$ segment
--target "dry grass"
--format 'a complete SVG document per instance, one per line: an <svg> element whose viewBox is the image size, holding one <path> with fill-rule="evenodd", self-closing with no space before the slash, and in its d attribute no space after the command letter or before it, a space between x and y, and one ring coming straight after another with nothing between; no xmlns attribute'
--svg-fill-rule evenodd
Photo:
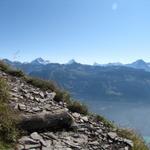
<svg viewBox="0 0 150 150"><path fill-rule="evenodd" d="M8 65L6 64L2 61L0 61L0 70L4 71L4 72L9 74L13 76L19 77L23 77L24 75L24 74L21 70L17 70L13 69Z"/></svg>
<svg viewBox="0 0 150 150"><path fill-rule="evenodd" d="M102 122L105 126L111 128L115 128L116 127L113 122L112 122L108 120L104 117L100 115L94 115L93 118L94 116L94 121L98 122Z"/></svg>
<svg viewBox="0 0 150 150"><path fill-rule="evenodd" d="M9 144L14 142L17 138L18 134L18 132L16 128L16 119L13 118L16 118L16 114L13 111L9 106L8 103L9 98L9 94L8 90L9 91L6 81L2 78L0 78L0 147L4 147Z"/></svg>
<svg viewBox="0 0 150 150"><path fill-rule="evenodd" d="M26 82L32 85L41 89L42 90L47 91L45 90L55 91L56 89L56 84L55 86L54 82L41 79L37 78L29 77L30 76L25 76L24 79Z"/></svg>
<svg viewBox="0 0 150 150"><path fill-rule="evenodd" d="M135 132L135 131L128 129L118 129L117 131L118 135L124 138L126 138L132 140L134 144L134 146L132 150L149 150L148 146L146 145L142 137Z"/></svg>
<svg viewBox="0 0 150 150"><path fill-rule="evenodd" d="M86 105L81 103L77 101L73 101L68 105L68 109L73 112L75 112L86 115L88 114L88 109Z"/></svg>

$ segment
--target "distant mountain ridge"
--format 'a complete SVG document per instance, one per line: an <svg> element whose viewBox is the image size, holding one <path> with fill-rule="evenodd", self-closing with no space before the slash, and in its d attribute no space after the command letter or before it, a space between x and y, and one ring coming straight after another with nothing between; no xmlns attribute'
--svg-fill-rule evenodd
<svg viewBox="0 0 150 150"><path fill-rule="evenodd" d="M149 61L148 63L141 59L137 60L136 61L129 64L123 64L119 62L104 64L102 64L94 63L95 66L124 66L133 68L138 69L142 69L146 71L150 71L150 65Z"/></svg>
<svg viewBox="0 0 150 150"><path fill-rule="evenodd" d="M140 59L136 61L131 64L127 64L126 66L131 67L137 69L144 69L146 71L150 71L150 67L148 62L147 64L144 60Z"/></svg>
<svg viewBox="0 0 150 150"><path fill-rule="evenodd" d="M150 79L149 64L141 60L136 61L131 64L124 65L118 64L120 65L115 64L101 65L85 65L78 63L74 60L72 60L68 63L64 64L54 63L43 63L43 60L37 61L33 61L29 63L13 62L9 60L5 59L4 61L9 64L16 68L20 69L24 71L31 76L38 77L49 80L53 80L57 82L63 88L71 92L74 97L85 100L112 100L110 99L119 100L139 100L143 99L150 100Z"/></svg>
<svg viewBox="0 0 150 150"><path fill-rule="evenodd" d="M111 66L122 66L129 67L137 69L142 69L146 71L150 71L150 62L145 62L144 60L140 59L136 60L136 61L129 64L123 64L119 62L110 63L104 64L100 64L95 62L93 65L94 66L102 66L106 67ZM13 66L25 64L36 65L47 65L52 63L53 64L55 64L51 62L48 60L43 60L45 59L38 57L40 58L37 58L34 60L30 62L24 62L22 63L18 61L11 61L7 59L3 59L5 62L11 65L15 65ZM70 60L65 64L63 65L78 64L78 62L76 60L72 59ZM60 63L55 63L58 64Z"/></svg>

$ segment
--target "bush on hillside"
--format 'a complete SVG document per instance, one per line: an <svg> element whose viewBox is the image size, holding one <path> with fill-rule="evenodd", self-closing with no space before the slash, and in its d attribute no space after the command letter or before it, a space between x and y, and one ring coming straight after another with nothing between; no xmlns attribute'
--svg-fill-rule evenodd
<svg viewBox="0 0 150 150"><path fill-rule="evenodd" d="M111 128L115 128L115 126L112 122L108 120L104 117L100 115L94 115L94 121L98 122L102 122L105 126Z"/></svg>
<svg viewBox="0 0 150 150"><path fill-rule="evenodd" d="M5 64L4 62L0 60L0 70L1 70L5 72L7 72L9 69L10 68L9 65Z"/></svg>
<svg viewBox="0 0 150 150"><path fill-rule="evenodd" d="M18 77L23 77L24 75L24 74L21 70L17 70L16 68L16 70L11 68L10 66L6 64L2 61L0 61L0 70L6 72L4 73L8 73L10 75Z"/></svg>
<svg viewBox="0 0 150 150"><path fill-rule="evenodd" d="M3 78L0 77L0 104L8 102L9 96L9 92L8 94L9 89L6 82Z"/></svg>
<svg viewBox="0 0 150 150"><path fill-rule="evenodd" d="M16 118L16 117L15 113L11 109L8 104L9 97L8 88L6 81L2 78L0 78L0 141L7 142L5 143L10 142L12 142L16 140L18 134L17 131L16 126L16 122L14 118Z"/></svg>
<svg viewBox="0 0 150 150"><path fill-rule="evenodd" d="M30 84L43 90L48 90L55 91L56 90L56 86L53 81L49 81L37 78L30 77L26 76L25 79L26 82Z"/></svg>
<svg viewBox="0 0 150 150"><path fill-rule="evenodd" d="M142 137L135 132L135 131L128 129L122 129L118 128L117 132L119 136L130 140L132 141L134 145L132 150L149 150L148 146L146 145Z"/></svg>
<svg viewBox="0 0 150 150"><path fill-rule="evenodd" d="M54 92L56 92L56 96L55 96L54 100L58 102L62 101L66 103L68 106L70 104L72 100L71 101L71 97L69 93L65 91L59 90L59 89Z"/></svg>
<svg viewBox="0 0 150 150"><path fill-rule="evenodd" d="M19 70L9 70L7 73L10 75L17 77L24 77L24 75L23 71Z"/></svg>
<svg viewBox="0 0 150 150"><path fill-rule="evenodd" d="M26 82L45 91L46 90L56 92L56 96L55 96L54 100L58 102L63 101L67 103L68 104L72 103L71 102L71 97L69 93L58 88L58 87L53 81L49 81L37 78L34 78L32 77L27 76L24 78Z"/></svg>
<svg viewBox="0 0 150 150"><path fill-rule="evenodd" d="M16 117L14 113L9 107L7 104L0 104L0 139L6 142L14 142L16 139L18 134L17 131L16 126L16 122L14 118Z"/></svg>
<svg viewBox="0 0 150 150"><path fill-rule="evenodd" d="M88 114L88 109L86 105L81 103L77 101L73 101L68 105L68 109L73 112L75 112L86 115Z"/></svg>

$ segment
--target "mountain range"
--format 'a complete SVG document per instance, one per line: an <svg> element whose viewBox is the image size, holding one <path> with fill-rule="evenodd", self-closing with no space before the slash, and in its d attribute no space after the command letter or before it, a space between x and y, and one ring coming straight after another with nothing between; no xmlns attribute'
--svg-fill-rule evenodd
<svg viewBox="0 0 150 150"><path fill-rule="evenodd" d="M100 64L95 62L93 65L94 66L106 66L104 67L111 66L124 66L133 68L138 69L142 69L146 71L150 71L150 62L145 62L144 60L140 59L136 60L136 61L129 64L123 64L119 62L104 64ZM24 64L37 65L47 65L52 63L48 60L43 60L45 59L38 57L40 58L37 58L34 60L30 62L24 62L22 63L18 61L11 61L7 59L3 59L6 63L16 66ZM76 62L76 60L72 59L70 60L65 64L68 65L78 63L78 64L80 63ZM54 64L53 62L52 64Z"/></svg>
<svg viewBox="0 0 150 150"><path fill-rule="evenodd" d="M52 80L56 81L62 88L71 92L72 96L77 99L90 100L112 100L110 99L119 100L146 100L150 100L150 64L142 60L138 60L130 64L112 63L106 64L104 65L95 63L94 65L88 65L80 64L74 60L70 60L67 64L51 63L49 61L38 58L28 63L14 62L7 59L2 60L8 64L16 68L24 71L28 74L35 77L39 77L43 79Z"/></svg>
<svg viewBox="0 0 150 150"><path fill-rule="evenodd" d="M137 60L135 62L128 64L123 64L119 62L114 63L102 64L94 63L95 66L124 66L133 68L138 69L142 69L146 71L150 71L150 65L149 61L148 63L141 59Z"/></svg>

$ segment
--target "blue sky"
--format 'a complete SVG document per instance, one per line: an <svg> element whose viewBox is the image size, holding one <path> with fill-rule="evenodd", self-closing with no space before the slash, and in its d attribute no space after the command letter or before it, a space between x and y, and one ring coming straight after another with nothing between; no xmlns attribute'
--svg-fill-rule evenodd
<svg viewBox="0 0 150 150"><path fill-rule="evenodd" d="M73 58L82 63L89 64L96 62L100 63L117 62L119 61L125 63L131 62L137 59L143 59L150 62L150 0L0 0L0 58L8 58L12 60L29 61L37 57L42 57L51 61L52 62L57 62L64 63Z"/></svg>

